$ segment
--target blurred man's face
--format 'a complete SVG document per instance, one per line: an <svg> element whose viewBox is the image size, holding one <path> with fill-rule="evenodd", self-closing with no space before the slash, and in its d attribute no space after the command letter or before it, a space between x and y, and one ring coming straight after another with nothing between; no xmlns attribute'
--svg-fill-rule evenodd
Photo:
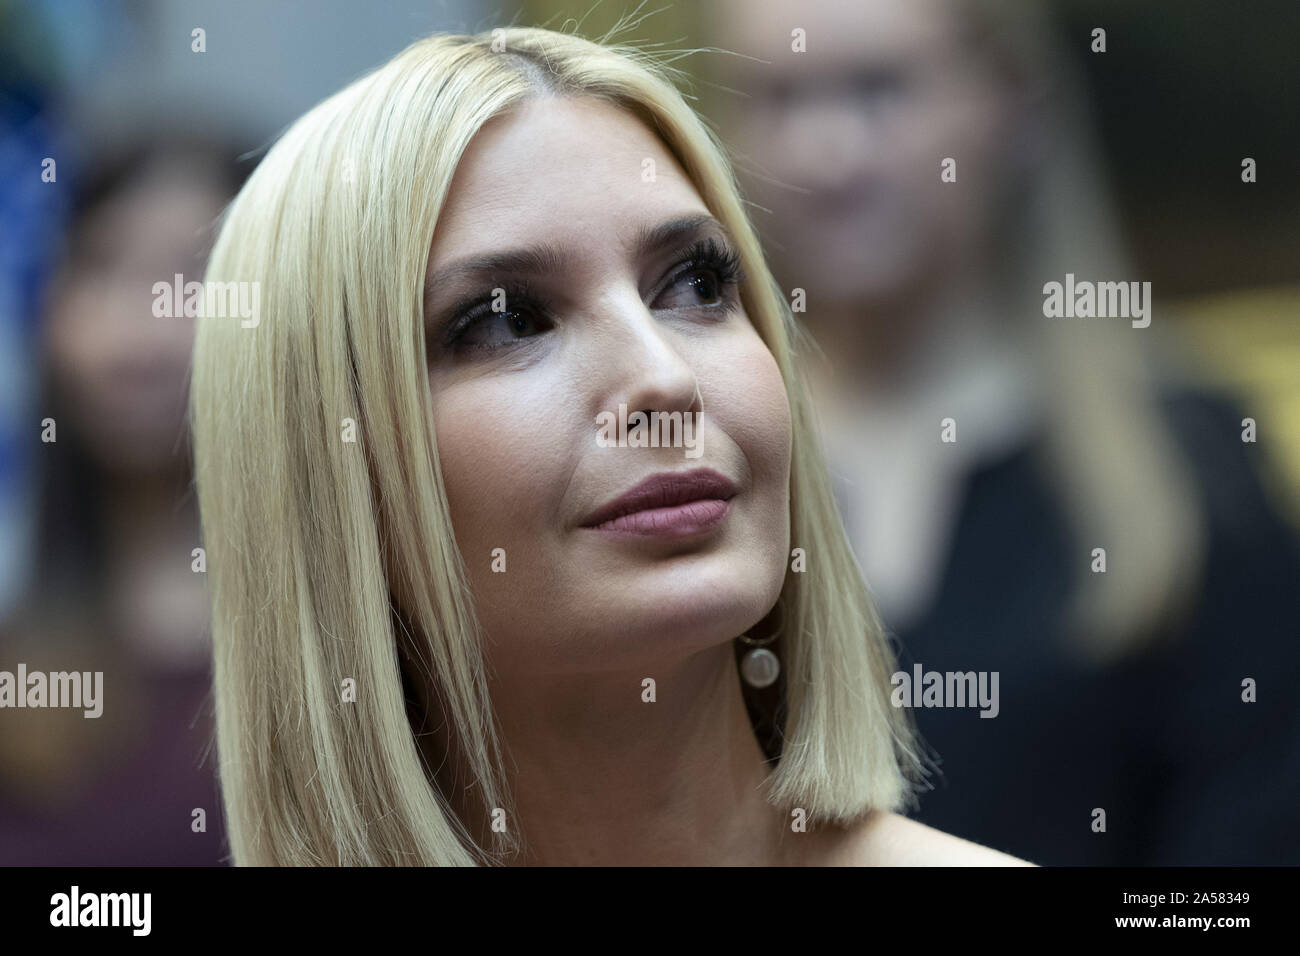
<svg viewBox="0 0 1300 956"><path fill-rule="evenodd" d="M710 43L767 61L762 63L731 56L716 57L726 71L720 82L746 94L719 118L730 126L727 137L744 158L778 183L746 183L755 200L773 212L758 219L786 285L804 286L824 304L867 306L944 281L988 239L989 211L1009 135L1002 90L985 64L964 45L950 4L936 0L808 0L795 6L782 0L725 0L713 6ZM956 183L941 181L941 162L948 157L956 159ZM806 32L806 53L792 51L794 29Z"/></svg>

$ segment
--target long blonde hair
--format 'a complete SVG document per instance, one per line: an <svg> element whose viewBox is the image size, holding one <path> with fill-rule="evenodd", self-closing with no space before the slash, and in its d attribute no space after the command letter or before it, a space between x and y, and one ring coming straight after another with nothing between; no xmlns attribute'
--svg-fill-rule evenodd
<svg viewBox="0 0 1300 956"><path fill-rule="evenodd" d="M967 30L967 40L1038 105L1044 155L1016 186L1023 218L1002 259L1020 292L1011 299L1011 315L1034 318L1022 326L1049 387L1044 394L1045 441L1041 463L1058 492L1077 547L1073 591L1066 608L1065 631L1080 661L1109 666L1158 642L1175 639L1193 608L1206 557L1207 535L1202 504L1190 465L1171 435L1160 407L1160 386L1176 382L1179 371L1167 350L1165 322L1136 334L1122 323L1080 325L1042 320L1042 282L1073 272L1083 277L1129 278L1135 267L1125 247L1098 158L1091 113L1080 75L1054 32L1049 10L1017 0L958 0L951 6ZM1123 568L1102 574L1090 571L1092 548L1101 545Z"/></svg>
<svg viewBox="0 0 1300 956"><path fill-rule="evenodd" d="M795 320L767 267L723 149L675 88L676 71L639 49L540 29L505 28L474 36L436 35L416 42L382 67L311 109L276 142L228 210L207 271L207 281L261 283L261 317L254 328L228 318L202 317L194 353L192 404L197 483L212 592L219 768L233 856L237 864L437 865L491 863L521 849L512 834L492 848L476 845L424 767L405 702L404 681L434 681L484 809L511 807L467 577L453 535L434 442L422 315L422 286L434 229L460 156L487 119L538 94L601 97L641 117L680 161L708 208L734 236L744 264L742 303L784 376L792 415L791 540L807 557L807 572L789 572L769 624L778 630L787 686L779 761L765 784L773 807L804 809L812 822L848 823L871 810L909 806L923 774L909 712L890 706L890 678L896 666L838 519L797 360ZM346 678L355 680L355 700L344 701L339 688ZM358 440L341 440L350 418Z"/></svg>

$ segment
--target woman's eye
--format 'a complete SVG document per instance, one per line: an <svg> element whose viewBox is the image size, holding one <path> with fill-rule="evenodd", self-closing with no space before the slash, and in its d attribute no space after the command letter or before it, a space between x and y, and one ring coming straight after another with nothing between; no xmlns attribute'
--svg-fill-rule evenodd
<svg viewBox="0 0 1300 956"><path fill-rule="evenodd" d="M522 310L501 312L489 312L473 320L456 336L455 343L456 350L490 350L509 345L515 341L537 335L550 329L552 325L544 318Z"/></svg>
<svg viewBox="0 0 1300 956"><path fill-rule="evenodd" d="M696 268L680 275L660 298L658 308L671 309L716 305L723 300L723 282L712 268Z"/></svg>

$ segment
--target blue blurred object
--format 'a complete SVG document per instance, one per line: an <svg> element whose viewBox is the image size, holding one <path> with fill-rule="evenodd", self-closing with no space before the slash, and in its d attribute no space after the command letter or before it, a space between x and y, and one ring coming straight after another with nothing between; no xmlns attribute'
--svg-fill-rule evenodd
<svg viewBox="0 0 1300 956"><path fill-rule="evenodd" d="M7 617L28 584L35 525L35 497L31 449L41 421L34 404L38 386L35 370L36 327L67 207L58 179L56 133L43 96L34 86L23 87L17 77L6 76L0 91L0 622ZM46 158L56 160L43 179Z"/></svg>

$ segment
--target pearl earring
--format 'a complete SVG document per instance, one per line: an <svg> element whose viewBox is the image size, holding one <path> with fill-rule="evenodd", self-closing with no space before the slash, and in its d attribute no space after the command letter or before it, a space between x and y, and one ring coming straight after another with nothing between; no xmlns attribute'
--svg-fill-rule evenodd
<svg viewBox="0 0 1300 956"><path fill-rule="evenodd" d="M762 640L756 640L743 633L738 639L752 647L746 652L741 661L740 668L742 677L746 683L755 688L761 689L772 685L777 679L780 673L781 666L777 655L764 646L771 643L779 636L775 633Z"/></svg>

